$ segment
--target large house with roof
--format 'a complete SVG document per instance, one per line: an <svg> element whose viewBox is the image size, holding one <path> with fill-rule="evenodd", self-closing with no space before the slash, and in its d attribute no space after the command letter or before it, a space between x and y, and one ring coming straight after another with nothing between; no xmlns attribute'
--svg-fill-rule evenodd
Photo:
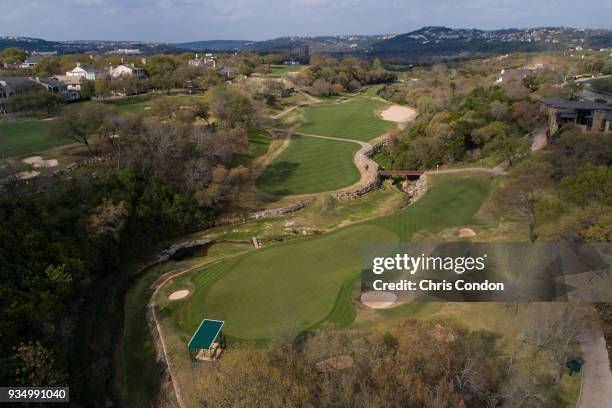
<svg viewBox="0 0 612 408"><path fill-rule="evenodd" d="M549 130L549 134L553 134L562 126L569 123L583 128L584 130L598 132L612 132L612 106L594 102L588 101L567 100L559 98L551 98L542 100L544 110L548 116Z"/></svg>
<svg viewBox="0 0 612 408"><path fill-rule="evenodd" d="M46 88L34 79L27 77L7 77L3 78L0 78L0 114L8 113L8 103L11 97L15 96L22 93L40 91L44 90Z"/></svg>
<svg viewBox="0 0 612 408"><path fill-rule="evenodd" d="M108 69L109 75L113 78L130 77L140 79L145 77L145 73L144 69L136 67L133 63L124 63L117 66L110 65Z"/></svg>
<svg viewBox="0 0 612 408"><path fill-rule="evenodd" d="M96 69L87 65L82 65L84 64L77 63L76 67L72 70L65 73L68 76L82 77L88 80L94 80L107 77L107 73L105 71Z"/></svg>
<svg viewBox="0 0 612 408"><path fill-rule="evenodd" d="M20 68L28 69L32 69L33 68L43 59L43 55L30 55L24 62L19 65Z"/></svg>
<svg viewBox="0 0 612 408"><path fill-rule="evenodd" d="M216 58L212 53L207 53L203 55L195 54L195 58L189 60L188 63L189 65L194 66L212 69L216 69Z"/></svg>

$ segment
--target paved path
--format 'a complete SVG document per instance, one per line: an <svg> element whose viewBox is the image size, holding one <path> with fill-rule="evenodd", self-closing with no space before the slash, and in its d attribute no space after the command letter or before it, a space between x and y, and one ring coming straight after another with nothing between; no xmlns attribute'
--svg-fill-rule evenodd
<svg viewBox="0 0 612 408"><path fill-rule="evenodd" d="M610 407L612 404L612 376L606 343L600 328L591 328L585 330L580 337L581 346L585 363L583 366L581 391L579 400L577 404L577 408L597 408Z"/></svg>
<svg viewBox="0 0 612 408"><path fill-rule="evenodd" d="M545 127L541 127L543 128L538 129L534 135L531 150L533 152L542 150L547 144L547 128Z"/></svg>

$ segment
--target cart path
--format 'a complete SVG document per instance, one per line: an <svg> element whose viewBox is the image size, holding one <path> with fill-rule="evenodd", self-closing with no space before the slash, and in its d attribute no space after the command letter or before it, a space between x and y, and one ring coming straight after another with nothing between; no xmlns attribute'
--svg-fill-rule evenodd
<svg viewBox="0 0 612 408"><path fill-rule="evenodd" d="M579 399L577 404L577 408L599 408L608 406L612 400L612 376L606 342L601 330L599 327L586 329L580 334L580 342L585 362L583 366L581 389Z"/></svg>

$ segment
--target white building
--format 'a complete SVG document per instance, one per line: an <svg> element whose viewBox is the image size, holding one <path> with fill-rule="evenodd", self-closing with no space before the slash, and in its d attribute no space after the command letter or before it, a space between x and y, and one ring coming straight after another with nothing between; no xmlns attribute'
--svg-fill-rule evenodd
<svg viewBox="0 0 612 408"><path fill-rule="evenodd" d="M81 77L90 80L95 80L101 78L106 78L107 76L105 72L91 67L86 65L83 65L77 62L77 66L72 70L65 73L68 76Z"/></svg>
<svg viewBox="0 0 612 408"><path fill-rule="evenodd" d="M216 69L216 58L212 53L208 53L201 56L198 54L195 55L195 58L189 60L188 63L189 65L194 66L212 69Z"/></svg>
<svg viewBox="0 0 612 408"><path fill-rule="evenodd" d="M114 66L109 66L109 75L113 78L128 77L132 77L138 79L144 78L145 74L144 70L141 68L135 67L133 63L127 63Z"/></svg>

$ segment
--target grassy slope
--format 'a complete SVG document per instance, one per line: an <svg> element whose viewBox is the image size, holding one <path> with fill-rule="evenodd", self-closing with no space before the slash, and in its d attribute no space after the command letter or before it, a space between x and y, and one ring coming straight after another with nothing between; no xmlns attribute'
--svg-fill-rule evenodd
<svg viewBox="0 0 612 408"><path fill-rule="evenodd" d="M327 136L365 141L370 140L386 132L390 127L392 123L378 118L375 111L389 104L378 100L363 98L355 98L347 102L335 104L316 105L308 108L305 113L305 119L304 123L298 130L299 132Z"/></svg>
<svg viewBox="0 0 612 408"><path fill-rule="evenodd" d="M263 191L276 195L284 195L303 194L334 190L349 186L359 180L359 173L353 163L353 156L359 148L357 144L330 140L317 139L294 135L289 147L267 167L257 182L257 186ZM344 103L319 105L307 108L305 112L305 121L298 131L304 133L365 141L375 138L388 130L391 124L376 117L375 111L387 104L377 100L357 98Z"/></svg>
<svg viewBox="0 0 612 408"><path fill-rule="evenodd" d="M197 291L185 301L169 304L164 311L164 315L173 316L179 332L192 333L204 316L227 320L224 332L234 338L249 340L269 339L282 333L294 333L301 329L315 326L327 318L345 325L354 316L351 296L346 296L346 283L359 274L362 245L366 242L393 242L409 240L413 233L421 229L437 230L455 225L462 225L470 222L488 194L491 179L484 176L454 176L439 177L424 198L413 206L386 217L340 229L332 233L270 246L196 273L184 276L175 287L196 285Z"/></svg>
<svg viewBox="0 0 612 408"><path fill-rule="evenodd" d="M353 163L353 157L360 146L354 143L306 137L297 135L293 135L290 145L281 155L271 162L257 181L257 187L266 192L277 195L284 195L303 194L340 189L358 181L360 177L359 172Z"/></svg>
<svg viewBox="0 0 612 408"><path fill-rule="evenodd" d="M72 143L70 139L51 139L47 137L48 128L51 122L47 121L33 120L26 120L13 123L0 123L0 153L8 157L19 156L23 156L43 151L54 147Z"/></svg>

